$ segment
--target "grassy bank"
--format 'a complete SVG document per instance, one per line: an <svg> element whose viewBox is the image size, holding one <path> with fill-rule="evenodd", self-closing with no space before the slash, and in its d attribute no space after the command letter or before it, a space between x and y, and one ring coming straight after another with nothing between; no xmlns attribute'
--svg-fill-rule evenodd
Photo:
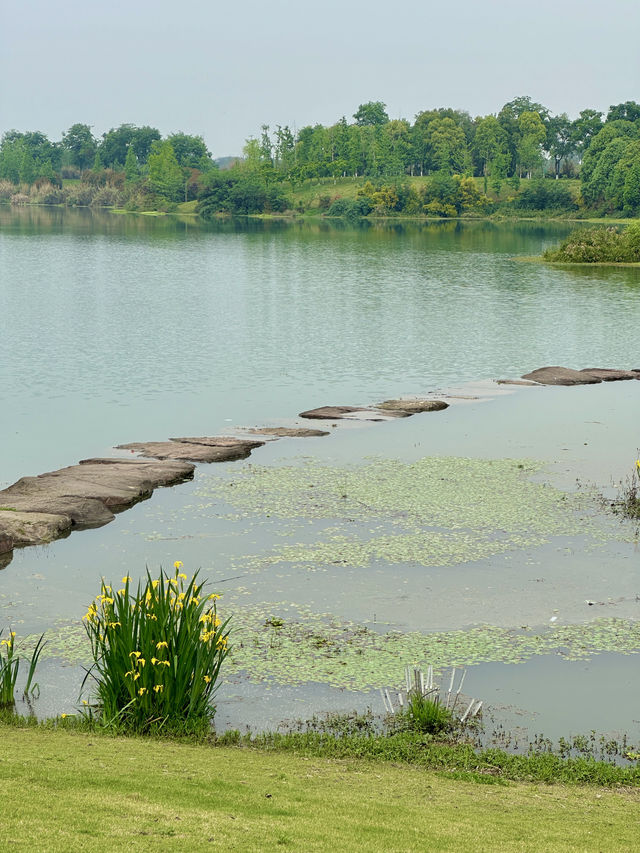
<svg viewBox="0 0 640 853"><path fill-rule="evenodd" d="M628 811L638 807L639 791L538 785L529 783L478 784L478 780L408 766L229 747L212 747L168 741L113 738L67 731L0 726L0 781L3 791L2 835L8 849L40 851L100 850L226 850L259 851L281 848L299 851L429 850L574 851L635 849L637 833Z"/></svg>

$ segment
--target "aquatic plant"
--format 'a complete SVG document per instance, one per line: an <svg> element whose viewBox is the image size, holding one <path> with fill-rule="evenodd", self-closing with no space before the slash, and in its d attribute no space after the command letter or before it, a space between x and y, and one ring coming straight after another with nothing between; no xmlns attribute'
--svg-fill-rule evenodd
<svg viewBox="0 0 640 853"><path fill-rule="evenodd" d="M0 708L15 705L15 688L20 668L21 658L15 651L15 642L16 632L9 630L8 639L0 639ZM30 660L26 684L22 695L27 697L39 690L37 683L33 682L37 664L44 645L44 635L41 635L36 644Z"/></svg>
<svg viewBox="0 0 640 853"><path fill-rule="evenodd" d="M637 459L631 475L622 489L619 497L614 503L614 508L623 515L628 518L635 519L640 519L640 459Z"/></svg>
<svg viewBox="0 0 640 853"><path fill-rule="evenodd" d="M100 593L90 605L84 619L85 629L90 641L94 664L88 669L82 687L83 691L90 675L95 682L96 701L92 706L84 699L85 714L92 716L95 709L102 725L140 733L159 729L192 732L209 726L215 712L212 700L221 666L228 653L228 620L222 623L217 614L217 594L206 594L195 573L191 580L181 571L182 563L177 560L173 577L161 570L158 579L153 579L147 569L146 580L133 591L128 575L122 579L123 587L116 592L103 580Z"/></svg>

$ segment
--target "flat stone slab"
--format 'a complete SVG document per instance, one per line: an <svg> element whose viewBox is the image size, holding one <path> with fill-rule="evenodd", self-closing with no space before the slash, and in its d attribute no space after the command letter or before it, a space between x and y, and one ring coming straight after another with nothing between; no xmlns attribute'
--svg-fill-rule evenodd
<svg viewBox="0 0 640 853"><path fill-rule="evenodd" d="M441 400L431 399L397 399L395 400L387 400L377 406L377 408L386 412L405 412L410 414L414 414L444 410L449 407L449 404Z"/></svg>
<svg viewBox="0 0 640 853"><path fill-rule="evenodd" d="M264 445L265 441L254 440L238 437L217 436L209 437L188 437L170 438L170 441L189 444L198 444L213 447L243 447L253 449Z"/></svg>
<svg viewBox="0 0 640 853"><path fill-rule="evenodd" d="M496 380L496 384L501 385L533 386L537 386L540 387L541 383L533 381L522 379L505 379L501 380Z"/></svg>
<svg viewBox="0 0 640 853"><path fill-rule="evenodd" d="M192 477L195 466L186 462L172 461L159 463L140 460L102 459L87 459L78 464L34 477L25 477L0 492L0 535L2 562L6 564L12 548L48 543L67 535L75 528L100 526L114 519L114 512L122 511L150 495L156 487L176 484Z"/></svg>
<svg viewBox="0 0 640 853"><path fill-rule="evenodd" d="M46 544L68 535L71 531L72 521L70 517L66 515L34 512L25 512L6 510L0 510L0 536L11 541L13 548L34 545Z"/></svg>
<svg viewBox="0 0 640 853"><path fill-rule="evenodd" d="M252 428L247 431L253 434L266 435L280 437L321 437L329 435L330 431L309 428L271 427L263 428Z"/></svg>
<svg viewBox="0 0 640 853"><path fill-rule="evenodd" d="M166 441L164 442L134 442L117 446L117 449L127 449L138 453L144 457L166 460L183 460L195 462L219 462L236 460L248 457L252 449L252 441L230 446L208 445L200 443L190 443L179 441Z"/></svg>
<svg viewBox="0 0 640 853"><path fill-rule="evenodd" d="M600 379L605 382L614 381L633 380L640 379L640 375L635 370L625 370L605 368L587 368L580 371L582 373L586 373Z"/></svg>
<svg viewBox="0 0 640 853"><path fill-rule="evenodd" d="M39 495L37 491L33 494L24 496L14 495L3 499L9 501L8 506L0 502L0 518L4 509L34 513L60 514L69 517L74 527L78 529L100 527L110 522L115 518L114 514L101 499L95 498L53 495L45 492ZM2 552L0 543L0 554Z"/></svg>
<svg viewBox="0 0 640 853"><path fill-rule="evenodd" d="M524 375L520 378L527 380L531 380L544 385L554 385L571 386L587 384L596 384L602 381L600 378L580 371L560 366L553 366L551 367L542 367Z"/></svg>
<svg viewBox="0 0 640 853"><path fill-rule="evenodd" d="M403 411L387 411L383 412L373 408L345 406L324 406L318 408L299 413L299 417L310 419L326 419L333 420L344 419L359 420L382 421L398 417L409 417L410 413Z"/></svg>

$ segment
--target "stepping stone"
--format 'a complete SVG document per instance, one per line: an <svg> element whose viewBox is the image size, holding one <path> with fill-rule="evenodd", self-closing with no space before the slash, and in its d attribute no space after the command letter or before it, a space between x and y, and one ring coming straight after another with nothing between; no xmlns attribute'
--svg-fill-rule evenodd
<svg viewBox="0 0 640 853"><path fill-rule="evenodd" d="M33 477L25 477L0 492L0 539L4 565L11 548L43 544L68 535L73 527L93 527L108 523L114 518L113 512L122 511L150 495L156 487L176 484L193 476L194 465L184 462L147 462L142 460L88 459L76 465Z"/></svg>
<svg viewBox="0 0 640 853"><path fill-rule="evenodd" d="M585 373L600 379L605 382L627 380L640 379L640 375L636 371L630 370L625 370L601 368L588 368L580 371L581 373Z"/></svg>
<svg viewBox="0 0 640 853"><path fill-rule="evenodd" d="M404 412L411 415L420 413L445 410L450 405L444 401L433 399L398 399L396 400L386 400L377 407L383 411Z"/></svg>
<svg viewBox="0 0 640 853"><path fill-rule="evenodd" d="M324 419L335 420L342 419L359 420L382 421L397 417L409 417L410 413L402 411L391 411L383 412L375 409L363 407L341 406L325 406L299 413L299 417L310 419Z"/></svg>
<svg viewBox="0 0 640 853"><path fill-rule="evenodd" d="M520 378L527 380L531 380L544 385L555 385L570 386L588 384L597 384L603 381L599 378L577 370L558 366L540 368L524 375Z"/></svg>
<svg viewBox="0 0 640 853"><path fill-rule="evenodd" d="M71 532L72 522L69 516L57 514L0 510L0 538L5 540L5 548L9 541L13 548L34 545L42 545L67 536Z"/></svg>
<svg viewBox="0 0 640 853"><path fill-rule="evenodd" d="M163 442L134 442L117 446L117 449L126 449L139 453L142 457L154 458L162 460L183 460L195 462L218 462L229 461L246 458L250 455L254 443L250 442L230 446L208 445L200 443L189 443L181 441L167 441Z"/></svg>
<svg viewBox="0 0 640 853"><path fill-rule="evenodd" d="M191 444L199 444L212 447L243 447L253 449L264 445L265 441L254 440L238 437L231 437L222 436L218 437L193 437L187 438L183 437L177 438L171 438L170 441L175 442Z"/></svg>
<svg viewBox="0 0 640 853"><path fill-rule="evenodd" d="M271 427L253 428L246 430L252 434L267 435L281 437L320 437L330 435L329 431L307 428Z"/></svg>

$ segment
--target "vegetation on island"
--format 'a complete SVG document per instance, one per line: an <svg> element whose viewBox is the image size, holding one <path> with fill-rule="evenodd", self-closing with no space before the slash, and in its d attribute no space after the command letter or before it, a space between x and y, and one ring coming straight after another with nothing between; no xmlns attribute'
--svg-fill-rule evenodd
<svg viewBox="0 0 640 853"><path fill-rule="evenodd" d="M640 221L636 221L623 228L599 228L583 229L574 231L562 242L558 248L546 250L543 256L545 260L552 262L571 263L640 263Z"/></svg>
<svg viewBox="0 0 640 853"><path fill-rule="evenodd" d="M74 124L54 143L41 132L6 131L0 143L0 201L22 204L31 203L118 207L134 211L171 211L182 202L192 202L205 219L217 215L306 213L345 217L392 216L530 215L537 212L582 216L634 216L640 212L640 104L631 101L611 106L607 114L585 108L574 121L564 113L553 116L548 108L525 95L510 101L494 114L472 118L468 112L447 107L420 111L412 121L390 118L385 104L377 100L360 105L349 123L345 116L332 125L305 126L295 133L287 126L262 126L259 136L246 141L242 157L214 161L202 137L177 132L163 138L157 128L124 124L96 138L88 124Z"/></svg>

